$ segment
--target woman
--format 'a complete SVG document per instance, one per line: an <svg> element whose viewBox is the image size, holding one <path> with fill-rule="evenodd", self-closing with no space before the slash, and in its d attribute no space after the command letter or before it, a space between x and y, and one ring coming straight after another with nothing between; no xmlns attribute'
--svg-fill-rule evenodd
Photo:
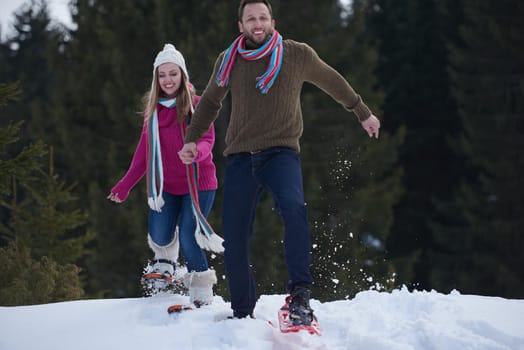
<svg viewBox="0 0 524 350"><path fill-rule="evenodd" d="M127 173L112 189L107 198L118 203L125 201L130 191L147 172L149 215L149 232L147 240L154 253L154 260L150 262L145 272L144 278L161 280L172 282L178 257L179 245L189 271L183 277L183 284L188 288L191 302L197 305L210 304L213 299L213 286L217 281L215 271L208 268L207 258L195 238L197 225L193 210L186 167L179 158L177 153L183 146L183 136L189 117L201 98L195 95L191 85L183 55L171 44L166 44L156 57L153 66L153 76L151 89L145 97L144 122L140 139ZM215 140L214 126L212 125L198 143L196 162L198 169L198 203L202 214L207 217L212 206L217 186L216 169L213 162L212 151Z"/></svg>

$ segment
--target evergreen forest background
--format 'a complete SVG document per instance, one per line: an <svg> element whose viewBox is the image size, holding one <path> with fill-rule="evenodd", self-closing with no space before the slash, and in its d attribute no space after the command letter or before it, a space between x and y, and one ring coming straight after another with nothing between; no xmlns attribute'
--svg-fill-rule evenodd
<svg viewBox="0 0 524 350"><path fill-rule="evenodd" d="M314 297L323 301L350 298L363 289L390 290L405 284L409 288L517 298L524 298L524 209L523 192L524 144L524 3L514 0L353 0L348 7L334 0L272 0L277 29L285 37L310 44L324 60L343 74L383 123L379 140L370 139L353 116L315 86L305 84L301 95L305 129L301 142L304 180L313 244ZM141 98L150 85L153 58L167 41L183 52L193 84L200 95L207 84L216 57L237 35L237 1L99 0L71 0L70 5L74 29L51 21L46 1L32 0L16 11L13 30L0 41L0 305L19 305L85 298L135 297L141 295L139 280L150 253L147 243L147 206L144 180L137 185L125 203L117 205L105 199L110 189L127 170L142 127ZM259 294L284 293L287 280L282 251L283 227L269 196L264 197L258 210L251 250ZM222 181L224 138L230 105L227 98L216 124L217 142L214 151L220 185ZM210 263L221 277L216 292L228 299L221 256L209 254ZM221 187L209 221L221 233Z"/></svg>

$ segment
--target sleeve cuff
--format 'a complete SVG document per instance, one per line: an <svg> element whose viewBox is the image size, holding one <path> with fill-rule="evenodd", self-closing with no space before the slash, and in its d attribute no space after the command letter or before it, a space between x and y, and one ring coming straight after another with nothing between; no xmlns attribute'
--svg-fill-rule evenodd
<svg viewBox="0 0 524 350"><path fill-rule="evenodd" d="M372 113L370 109L360 100L357 104L357 105L350 109L352 111L356 114L357 117L360 122L364 121L369 118Z"/></svg>

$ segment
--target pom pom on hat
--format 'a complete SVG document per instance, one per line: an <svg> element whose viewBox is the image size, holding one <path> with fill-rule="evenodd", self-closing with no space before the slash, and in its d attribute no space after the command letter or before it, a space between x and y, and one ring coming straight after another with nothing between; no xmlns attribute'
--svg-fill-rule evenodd
<svg viewBox="0 0 524 350"><path fill-rule="evenodd" d="M186 66L184 58L180 51L177 50L174 45L170 44L165 44L163 50L158 53L155 59L153 66L153 72L154 74L158 66L165 63L173 63L178 65L181 69L184 75L185 75L186 81L189 81L189 77Z"/></svg>

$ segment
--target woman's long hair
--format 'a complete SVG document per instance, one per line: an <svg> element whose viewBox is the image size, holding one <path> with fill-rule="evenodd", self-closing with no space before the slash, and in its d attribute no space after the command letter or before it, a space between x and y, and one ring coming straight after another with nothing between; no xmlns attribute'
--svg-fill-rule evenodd
<svg viewBox="0 0 524 350"><path fill-rule="evenodd" d="M181 79L181 83L176 95L177 121L178 123L182 123L183 119L190 113L193 100L195 93L191 85L187 80L181 69L180 68ZM163 97L163 93L160 87L158 76L158 67L153 74L153 77L150 91L145 94L143 98L144 104L144 113L146 122L148 122L155 110L159 99Z"/></svg>

